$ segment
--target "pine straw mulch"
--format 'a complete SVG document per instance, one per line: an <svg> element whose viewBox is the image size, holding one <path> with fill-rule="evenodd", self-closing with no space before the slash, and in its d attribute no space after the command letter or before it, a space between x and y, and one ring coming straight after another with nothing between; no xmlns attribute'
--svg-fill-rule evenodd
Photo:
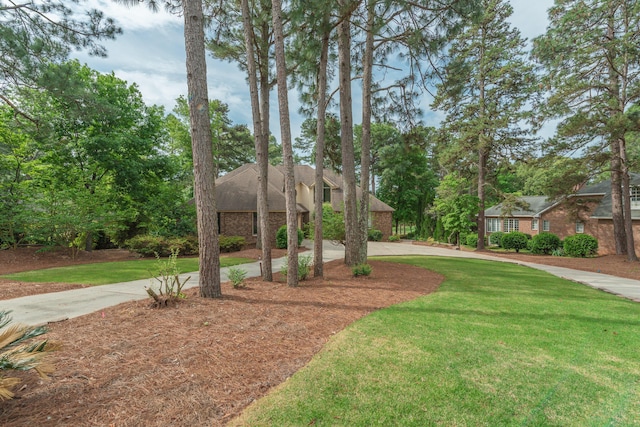
<svg viewBox="0 0 640 427"><path fill-rule="evenodd" d="M149 300L121 304L92 314L50 325L49 338L62 343L64 347L51 358L57 369L47 381L26 373L13 401L0 402L0 426L40 425L45 426L196 426L223 425L249 404L285 380L309 361L324 345L330 337L357 319L375 310L433 292L444 279L438 274L412 266L372 261L373 272L370 277L353 278L350 270L339 260L325 265L325 278L305 281L297 288L290 288L281 280L271 283L249 278L246 289L235 290L228 284L223 284L223 299L209 300L197 297L197 289L189 289L187 298L175 308L151 309Z"/></svg>

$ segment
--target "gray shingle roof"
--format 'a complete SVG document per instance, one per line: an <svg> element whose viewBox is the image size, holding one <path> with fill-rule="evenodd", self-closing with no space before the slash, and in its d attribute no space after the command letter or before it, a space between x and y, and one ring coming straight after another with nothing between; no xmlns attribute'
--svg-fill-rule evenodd
<svg viewBox="0 0 640 427"><path fill-rule="evenodd" d="M520 208L514 209L511 214L512 217L533 217L538 215L549 208L554 205L555 201L551 201L545 196L522 196L520 199L526 204L528 205L528 209ZM498 217L502 215L502 202L490 208L485 210L485 217Z"/></svg>

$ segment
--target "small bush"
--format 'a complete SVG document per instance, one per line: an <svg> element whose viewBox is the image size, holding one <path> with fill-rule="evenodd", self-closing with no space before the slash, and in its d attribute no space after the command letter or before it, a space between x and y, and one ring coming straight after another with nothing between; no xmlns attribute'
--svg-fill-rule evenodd
<svg viewBox="0 0 640 427"><path fill-rule="evenodd" d="M191 276L181 281L177 264L178 250L172 250L170 256L165 261L156 254L157 260L156 271L151 273L152 276L151 281L159 281L159 286L157 291L151 286L145 289L148 294L154 301L153 307L159 308L171 306L175 305L178 300L185 298L182 289Z"/></svg>
<svg viewBox="0 0 640 427"><path fill-rule="evenodd" d="M169 251L169 255L172 250L177 250L180 254L185 255L197 255L199 251L198 240L196 236L187 236L183 237L176 237L168 239L166 243Z"/></svg>
<svg viewBox="0 0 640 427"><path fill-rule="evenodd" d="M397 242L401 240L399 235L391 235L388 240L390 241L388 242Z"/></svg>
<svg viewBox="0 0 640 427"><path fill-rule="evenodd" d="M515 231L504 234L501 239L501 245L503 248L508 250L513 249L518 253L522 249L528 248L527 247L528 240L526 234L518 231Z"/></svg>
<svg viewBox="0 0 640 427"><path fill-rule="evenodd" d="M236 252L242 250L246 243L245 237L235 236L229 236L219 235L219 241L220 251L225 253L232 252Z"/></svg>
<svg viewBox="0 0 640 427"><path fill-rule="evenodd" d="M478 241L479 238L477 233L471 233L466 235L465 240L465 245L468 246L475 248L477 247Z"/></svg>
<svg viewBox="0 0 640 427"><path fill-rule="evenodd" d="M561 257L565 256L564 250L561 246L561 248L556 248L558 249L553 250L551 255L554 256Z"/></svg>
<svg viewBox="0 0 640 427"><path fill-rule="evenodd" d="M354 277L363 276L368 276L370 275L372 271L372 267L368 264L364 263L365 264L359 264L353 267L352 268L352 273Z"/></svg>
<svg viewBox="0 0 640 427"><path fill-rule="evenodd" d="M369 229L368 232L368 241L373 241L377 242L382 240L383 235L382 231L374 229Z"/></svg>
<svg viewBox="0 0 640 427"><path fill-rule="evenodd" d="M536 254L544 254L549 255L555 250L561 247L561 242L560 238L556 235L552 233L548 232L542 232L532 237L531 251Z"/></svg>
<svg viewBox="0 0 640 427"><path fill-rule="evenodd" d="M499 232L493 232L489 237L489 244L501 247L501 238L506 234L503 232L497 231Z"/></svg>
<svg viewBox="0 0 640 427"><path fill-rule="evenodd" d="M598 240L592 236L584 234L578 234L566 237L565 239L563 248L566 255L572 257L584 257L597 255L598 249Z"/></svg>
<svg viewBox="0 0 640 427"><path fill-rule="evenodd" d="M287 228L287 224L281 226L278 230L276 234L276 248L281 249L287 249L288 245ZM298 239L298 245L301 244L304 238L304 234L301 229L297 229Z"/></svg>
<svg viewBox="0 0 640 427"><path fill-rule="evenodd" d="M237 267L230 267L228 271L228 277L231 282L234 289L236 289L244 287L244 281L247 275L247 271L241 268Z"/></svg>
<svg viewBox="0 0 640 427"><path fill-rule="evenodd" d="M312 257L309 255L298 256L298 280L301 281L307 279L309 274L311 270L312 262ZM288 273L288 265L286 259L280 270L281 274L286 277Z"/></svg>

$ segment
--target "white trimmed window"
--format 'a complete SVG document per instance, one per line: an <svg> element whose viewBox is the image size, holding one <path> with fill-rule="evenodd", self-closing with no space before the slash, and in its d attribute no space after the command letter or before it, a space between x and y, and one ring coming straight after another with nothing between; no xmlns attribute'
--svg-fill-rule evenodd
<svg viewBox="0 0 640 427"><path fill-rule="evenodd" d="M584 223L580 221L577 221L576 224L575 229L576 233L580 233L578 234L584 233Z"/></svg>
<svg viewBox="0 0 640 427"><path fill-rule="evenodd" d="M536 218L532 219L531 227L532 231L537 231L538 229L538 220L539 219Z"/></svg>
<svg viewBox="0 0 640 427"><path fill-rule="evenodd" d="M493 232L497 232L501 231L500 226L500 222L499 218L487 218L486 221L486 232L492 233Z"/></svg>
<svg viewBox="0 0 640 427"><path fill-rule="evenodd" d="M548 220L543 220L543 231L547 232L550 231L550 221Z"/></svg>
<svg viewBox="0 0 640 427"><path fill-rule="evenodd" d="M634 209L640 209L640 186L633 186L630 188L631 208Z"/></svg>
<svg viewBox="0 0 640 427"><path fill-rule="evenodd" d="M503 226L503 230L504 232L519 231L519 220L514 218L508 218L504 220Z"/></svg>

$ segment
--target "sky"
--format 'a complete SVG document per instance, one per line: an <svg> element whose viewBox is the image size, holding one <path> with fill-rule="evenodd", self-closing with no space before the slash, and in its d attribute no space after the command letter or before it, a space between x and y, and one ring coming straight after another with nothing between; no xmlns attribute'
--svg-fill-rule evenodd
<svg viewBox="0 0 640 427"><path fill-rule="evenodd" d="M108 58L95 58L78 51L73 56L101 73L114 73L118 78L137 85L147 104L163 105L168 113L174 108L176 98L187 93L184 41L182 18L161 11L154 13L148 10L146 6L126 7L107 0L88 0L88 5L104 12L107 16L115 19L124 32L114 41L103 42L108 51ZM236 124L246 124L252 129L251 109L248 86L244 72L240 71L236 64L217 60L208 55L207 66L209 98L221 100L229 106L231 120ZM511 21L528 41L545 32L547 24L547 11L553 4L553 0L511 0L514 11ZM304 119L298 112L298 99L296 91L290 91L291 132L294 138L299 135L299 128ZM275 90L271 97L272 112L270 125L272 133L280 140L279 117ZM442 113L429 111L429 99L425 98L421 104L426 109L424 119L426 125L437 126L442 117ZM354 109L360 103L354 90ZM359 111L354 111L355 122L358 123Z"/></svg>

